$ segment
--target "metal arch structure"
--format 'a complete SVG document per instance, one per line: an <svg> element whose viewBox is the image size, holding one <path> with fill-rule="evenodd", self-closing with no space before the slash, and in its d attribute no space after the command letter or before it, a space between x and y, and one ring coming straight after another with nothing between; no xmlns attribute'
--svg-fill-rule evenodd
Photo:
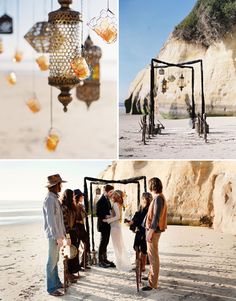
<svg viewBox="0 0 236 301"><path fill-rule="evenodd" d="M188 68L192 70L192 109L191 116L193 127L194 129L195 125L195 120L196 116L195 109L194 90L195 78L194 67L190 65L200 64L200 68L201 72L200 71L201 79L201 120L205 119L204 118L205 110L205 106L204 85L203 62L201 59L187 62L180 63L176 64L163 61L156 59L152 59L151 61L150 78L150 104L149 125L149 134L153 136L155 131L155 111L154 94L154 90L155 76L154 69L159 68L166 68L173 67L184 68ZM155 65L157 64L162 64L160 65Z"/></svg>
<svg viewBox="0 0 236 301"><path fill-rule="evenodd" d="M84 177L84 197L85 209L87 213L91 212L91 220L92 242L92 249L93 253L95 251L94 234L94 225L93 206L93 185L118 184L128 185L129 184L136 184L137 186L137 206L139 206L140 202L140 181L143 181L143 185L144 191L145 193L147 190L147 183L146 176L138 176L140 177L135 177L127 179L119 180L111 180L88 177ZM88 216L86 216L86 229L88 233L89 239L89 243L90 241L90 232ZM88 248L88 252L90 255L90 245ZM89 190L88 187L88 183L89 185Z"/></svg>

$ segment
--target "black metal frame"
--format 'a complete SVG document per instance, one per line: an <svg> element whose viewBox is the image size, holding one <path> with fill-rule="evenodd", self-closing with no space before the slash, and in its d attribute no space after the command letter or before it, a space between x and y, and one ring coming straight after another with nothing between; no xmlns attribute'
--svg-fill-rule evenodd
<svg viewBox="0 0 236 301"><path fill-rule="evenodd" d="M205 109L204 83L203 72L203 63L201 59L182 63L174 64L175 63L170 63L156 59L152 59L151 61L150 78L150 104L149 125L149 134L153 136L154 136L155 130L155 109L154 94L154 90L155 76L154 69L159 68L166 68L173 67L184 68L188 68L192 70L192 109L191 116L193 128L195 128L195 120L196 116L195 109L194 90L195 78L194 67L188 65L200 64L201 74L201 94L202 98L201 105L201 117L202 121L204 119ZM163 65L154 65L157 63L161 64Z"/></svg>
<svg viewBox="0 0 236 301"><path fill-rule="evenodd" d="M93 185L114 184L125 184L123 185L132 184L137 184L137 206L139 206L140 202L140 181L144 180L144 192L148 191L147 190L146 176L141 176L139 177L135 177L127 179L119 180L110 180L102 179L87 177L84 178L84 199L85 209L88 214L90 208L91 216L92 240L92 249L93 253L95 251L94 234L94 226L93 205ZM90 231L88 217L87 215L86 220L86 229L88 233L89 239L90 242ZM90 182L90 191L88 194L88 186L87 182ZM88 253L90 253L90 245L88 248ZM89 198L89 193L90 195L90 199Z"/></svg>

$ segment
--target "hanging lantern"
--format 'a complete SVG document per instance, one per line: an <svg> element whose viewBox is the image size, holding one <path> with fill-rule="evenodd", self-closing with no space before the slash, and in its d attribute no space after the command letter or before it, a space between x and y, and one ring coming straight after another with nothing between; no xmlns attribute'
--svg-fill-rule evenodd
<svg viewBox="0 0 236 301"><path fill-rule="evenodd" d="M0 54L3 53L4 50L3 43L2 39L0 37Z"/></svg>
<svg viewBox="0 0 236 301"><path fill-rule="evenodd" d="M9 73L6 77L7 82L11 85L15 85L17 81L16 76L14 72L10 72L12 73Z"/></svg>
<svg viewBox="0 0 236 301"><path fill-rule="evenodd" d="M0 17L0 34L12 34L13 32L13 19L9 16L6 14L4 14L4 15Z"/></svg>
<svg viewBox="0 0 236 301"><path fill-rule="evenodd" d="M160 69L159 70L159 75L164 75L165 73L164 69L162 68Z"/></svg>
<svg viewBox="0 0 236 301"><path fill-rule="evenodd" d="M71 10L69 6L72 2L72 0L57 0L61 6L60 10L54 11L49 13L50 33L50 72L48 80L49 85L54 86L61 90L61 92L58 97L58 100L63 104L65 113L67 110L67 105L72 101L72 97L70 93L70 90L79 83L79 79L74 72L71 66L71 62L77 57L78 51L80 44L80 25L81 21L80 17L80 13L75 11Z"/></svg>
<svg viewBox="0 0 236 301"><path fill-rule="evenodd" d="M109 5L108 4L108 9L106 10L103 9L98 17L93 17L88 24L89 27L93 30L106 42L110 44L115 42L117 38L117 21L113 12L109 9Z"/></svg>
<svg viewBox="0 0 236 301"><path fill-rule="evenodd" d="M163 77L162 84L162 93L164 94L167 90L167 80L164 78Z"/></svg>
<svg viewBox="0 0 236 301"><path fill-rule="evenodd" d="M180 76L178 81L178 85L181 91L182 91L185 86L186 86L185 79L182 73L181 76Z"/></svg>
<svg viewBox="0 0 236 301"><path fill-rule="evenodd" d="M98 100L100 97L100 66L99 61L102 55L102 52L100 47L94 45L92 41L90 36L88 36L85 42L84 47L84 54L88 63L90 66L92 71L90 77L84 81L83 80L83 85L78 85L76 89L76 94L78 99L86 102L88 109L89 107L93 101Z"/></svg>
<svg viewBox="0 0 236 301"><path fill-rule="evenodd" d="M98 186L96 189L96 195L101 195L101 190Z"/></svg>
<svg viewBox="0 0 236 301"><path fill-rule="evenodd" d="M174 82L176 78L175 77L174 75L170 75L169 77L168 75L168 81L173 82Z"/></svg>
<svg viewBox="0 0 236 301"><path fill-rule="evenodd" d="M53 152L55 151L60 140L60 137L58 133L55 129L51 128L49 131L48 135L46 139L46 147L48 151Z"/></svg>
<svg viewBox="0 0 236 301"><path fill-rule="evenodd" d="M47 53L49 52L50 38L50 32L49 23L45 21L43 22L38 22L26 33L24 37L26 40L33 48L36 52L43 53Z"/></svg>
<svg viewBox="0 0 236 301"><path fill-rule="evenodd" d="M17 49L13 58L13 62L21 62L23 58L23 52L22 52L18 50Z"/></svg>
<svg viewBox="0 0 236 301"><path fill-rule="evenodd" d="M44 55L39 56L36 60L36 61L41 71L47 71L49 68L49 63L47 57Z"/></svg>
<svg viewBox="0 0 236 301"><path fill-rule="evenodd" d="M36 113L40 111L41 109L40 103L39 102L36 96L37 95L33 95L33 97L32 97L26 101L26 104L31 111L31 112Z"/></svg>

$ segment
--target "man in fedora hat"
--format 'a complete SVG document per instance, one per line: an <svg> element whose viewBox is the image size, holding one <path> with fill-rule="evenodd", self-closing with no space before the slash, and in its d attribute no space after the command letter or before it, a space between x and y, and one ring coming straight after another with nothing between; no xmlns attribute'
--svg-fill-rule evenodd
<svg viewBox="0 0 236 301"><path fill-rule="evenodd" d="M64 294L58 290L58 289L63 287L62 283L59 278L58 273L59 250L63 245L63 240L65 239L66 233L63 219L63 215L60 204L58 198L58 194L61 190L62 183L64 183L67 181L63 181L59 174L54 175L48 176L48 183L46 187L48 188L48 193L46 197L43 205L44 225L44 230L48 239L49 246L47 266L46 265L47 287L47 291L50 295L57 296L61 296ZM70 245L70 240L68 239L66 243Z"/></svg>

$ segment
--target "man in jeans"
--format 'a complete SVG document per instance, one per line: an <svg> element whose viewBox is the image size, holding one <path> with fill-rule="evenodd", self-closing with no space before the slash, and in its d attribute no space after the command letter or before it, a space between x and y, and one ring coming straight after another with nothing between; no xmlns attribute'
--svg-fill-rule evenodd
<svg viewBox="0 0 236 301"><path fill-rule="evenodd" d="M63 244L66 234L61 207L58 198L58 194L61 190L62 183L67 182L62 180L59 174L55 174L48 177L48 185L46 186L48 189L48 193L46 197L43 205L44 225L44 230L48 239L49 246L47 266L46 268L47 286L47 291L50 295L57 296L61 296L64 294L58 290L63 287L58 275L58 271L59 251ZM70 245L70 240L68 239L66 243Z"/></svg>
<svg viewBox="0 0 236 301"><path fill-rule="evenodd" d="M147 232L146 236L147 244L147 251L150 264L150 269L148 277L148 285L142 288L143 291L147 291L158 288L159 269L160 265L159 260L158 244L162 232L164 232L167 227L167 206L165 198L162 192L162 183L160 179L155 177L149 180L149 189L153 197L153 199L149 207L148 212L146 218L146 228Z"/></svg>

